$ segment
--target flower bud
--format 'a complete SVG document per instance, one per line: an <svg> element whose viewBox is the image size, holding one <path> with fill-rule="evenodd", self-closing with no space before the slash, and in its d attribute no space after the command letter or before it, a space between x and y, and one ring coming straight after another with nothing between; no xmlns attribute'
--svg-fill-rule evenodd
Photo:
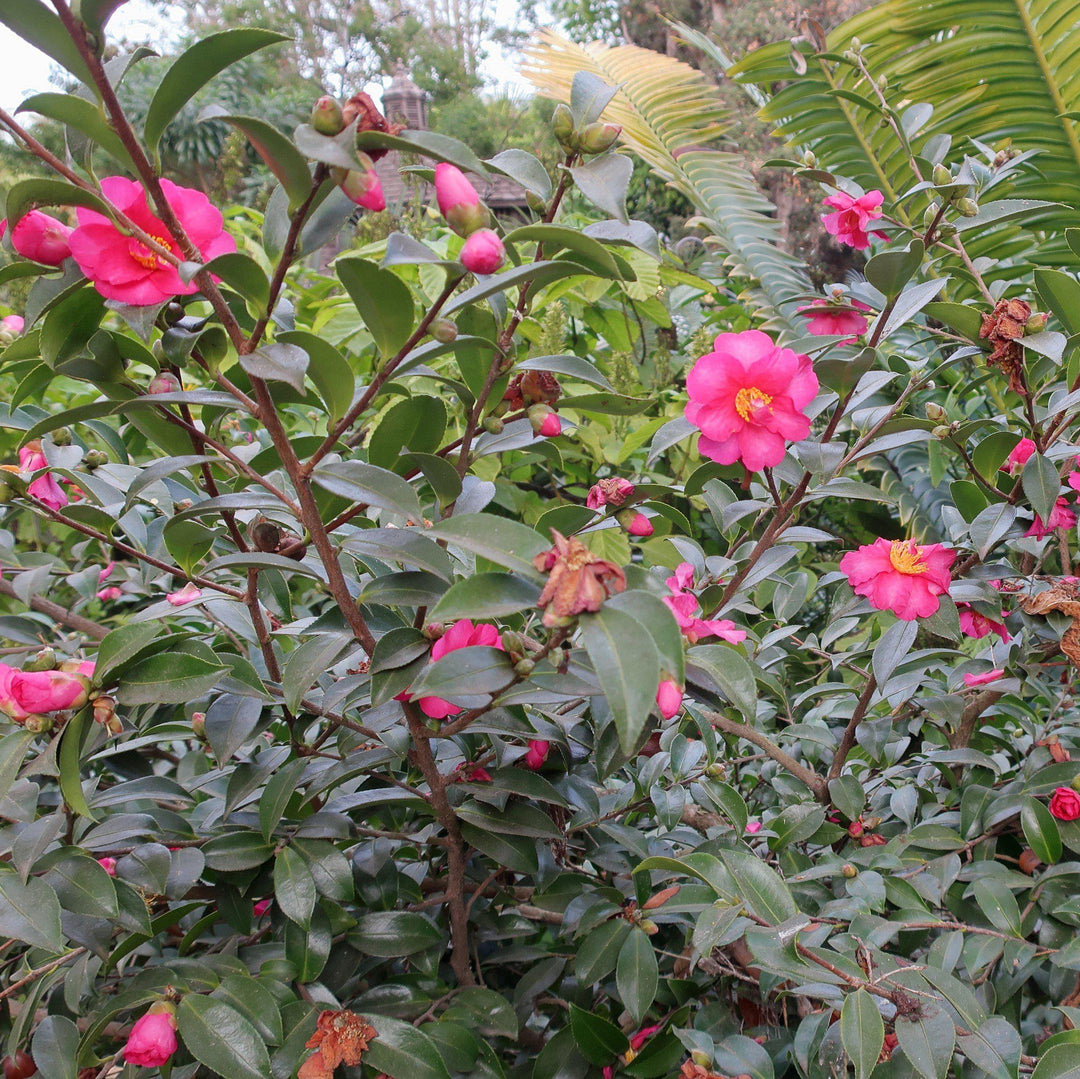
<svg viewBox="0 0 1080 1079"><path fill-rule="evenodd" d="M699 1067L709 1069L712 1063L711 1058L705 1051L698 1049L694 1049L690 1054L692 1062Z"/></svg>
<svg viewBox="0 0 1080 1079"><path fill-rule="evenodd" d="M98 450L90 450L85 453L82 459L82 463L91 471L98 467L102 466L108 462L108 455L102 451Z"/></svg>
<svg viewBox="0 0 1080 1079"><path fill-rule="evenodd" d="M180 381L177 377L170 372L161 372L152 379L147 386L147 392L153 395L180 392L182 388Z"/></svg>
<svg viewBox="0 0 1080 1079"><path fill-rule="evenodd" d="M888 87L888 81L886 76L883 74L877 78L877 87L879 91L883 93Z"/></svg>
<svg viewBox="0 0 1080 1079"><path fill-rule="evenodd" d="M526 202L528 207L534 212L540 214L546 214L548 209L548 204L542 199L531 191L526 193Z"/></svg>
<svg viewBox="0 0 1080 1079"><path fill-rule="evenodd" d="M179 322L184 316L184 309L183 305L175 301L167 304L164 310L164 319L167 325L172 326Z"/></svg>
<svg viewBox="0 0 1080 1079"><path fill-rule="evenodd" d="M650 936L654 935L659 931L659 927L655 922L650 919L641 919L638 925L641 930Z"/></svg>
<svg viewBox="0 0 1080 1079"><path fill-rule="evenodd" d="M312 127L321 134L331 136L339 133L346 127L342 106L337 99L328 95L319 98L315 103L312 110L310 121Z"/></svg>
<svg viewBox="0 0 1080 1079"><path fill-rule="evenodd" d="M545 404L536 404L529 408L527 413L529 421L535 434L544 437L554 437L561 433L561 422L555 412Z"/></svg>
<svg viewBox="0 0 1080 1079"><path fill-rule="evenodd" d="M54 445L60 447L68 446L72 444L72 436L71 429L65 426L57 429L52 433L51 438Z"/></svg>
<svg viewBox="0 0 1080 1079"><path fill-rule="evenodd" d="M459 257L461 262L469 272L479 275L490 275L497 271L505 260L505 248L501 239L493 230L484 228L471 233L462 248Z"/></svg>
<svg viewBox="0 0 1080 1079"><path fill-rule="evenodd" d="M841 872L843 876L849 879L855 878L858 874L858 869L852 863L847 863L843 865Z"/></svg>
<svg viewBox="0 0 1080 1079"><path fill-rule="evenodd" d="M191 724L193 732L201 741L206 739L205 723L206 714L203 712L193 712L191 719Z"/></svg>
<svg viewBox="0 0 1080 1079"><path fill-rule="evenodd" d="M51 730L53 725L53 718L49 715L32 714L27 716L23 722L25 729L32 733L45 733Z"/></svg>
<svg viewBox="0 0 1080 1079"><path fill-rule="evenodd" d="M850 47L853 51L857 53L861 52L861 40L856 36L852 36L850 43Z"/></svg>
<svg viewBox="0 0 1080 1079"><path fill-rule="evenodd" d="M1077 775L1073 780L1070 785L1073 790L1080 792L1080 775Z"/></svg>
<svg viewBox="0 0 1080 1079"><path fill-rule="evenodd" d="M942 440L949 438L952 432L950 427L946 425L939 425L933 429L932 433L935 438Z"/></svg>
<svg viewBox="0 0 1080 1079"><path fill-rule="evenodd" d="M858 62L859 57L856 51L850 49L843 52L843 58L849 62L854 64Z"/></svg>
<svg viewBox="0 0 1080 1079"><path fill-rule="evenodd" d="M33 209L22 217L11 232L11 242L15 251L23 257L45 265L58 266L71 256L70 237L73 230L55 218Z"/></svg>
<svg viewBox="0 0 1080 1079"><path fill-rule="evenodd" d="M535 662L528 658L523 658L515 664L514 669L517 674L523 677L529 677L535 668Z"/></svg>
<svg viewBox="0 0 1080 1079"><path fill-rule="evenodd" d="M706 768L706 774L711 778L722 778L726 775L726 770L723 764L719 762L715 762Z"/></svg>
<svg viewBox="0 0 1080 1079"><path fill-rule="evenodd" d="M818 158L812 151L808 150L803 154L802 161L803 165L807 168L816 168L818 164Z"/></svg>
<svg viewBox="0 0 1080 1079"><path fill-rule="evenodd" d="M580 148L583 153L595 155L605 152L615 143L621 133L621 126L608 123L595 122L586 126L581 133L580 140Z"/></svg>
<svg viewBox="0 0 1080 1079"><path fill-rule="evenodd" d="M934 402L930 402L925 405L925 412L927 419L937 424L943 424L947 419L947 411L939 404Z"/></svg>
<svg viewBox="0 0 1080 1079"><path fill-rule="evenodd" d="M435 193L440 212L453 230L464 238L487 226L489 219L488 211L481 204L476 190L460 169L449 163L439 162L435 170Z"/></svg>
<svg viewBox="0 0 1080 1079"><path fill-rule="evenodd" d="M1041 332L1044 330L1047 324L1047 317L1045 313L1040 312L1036 312L1029 317L1025 327L1025 335L1029 335Z"/></svg>
<svg viewBox="0 0 1080 1079"><path fill-rule="evenodd" d="M37 652L33 658L23 666L23 670L37 672L53 670L57 668L57 663L56 654L53 648L46 646Z"/></svg>
<svg viewBox="0 0 1080 1079"><path fill-rule="evenodd" d="M490 434L500 434L504 429L505 425L503 420L495 416L487 416L483 422L483 429Z"/></svg>
<svg viewBox="0 0 1080 1079"><path fill-rule="evenodd" d="M578 149L579 139L575 132L575 125L572 112L566 104L560 103L555 108L552 119L552 130L557 140L566 152L574 152Z"/></svg>
<svg viewBox="0 0 1080 1079"><path fill-rule="evenodd" d="M950 222L944 221L938 225L938 234L943 238L949 238L956 235L957 230L955 225Z"/></svg>
<svg viewBox="0 0 1080 1079"><path fill-rule="evenodd" d="M427 639L433 641L440 639L443 635L445 631L445 627L440 623L427 623L422 630L422 635Z"/></svg>
<svg viewBox="0 0 1080 1079"><path fill-rule="evenodd" d="M939 163L934 166L932 176L933 184L940 186L951 184L953 179L950 169L942 163Z"/></svg>
<svg viewBox="0 0 1080 1079"><path fill-rule="evenodd" d="M458 333L457 325L449 319L437 319L431 326L431 336L440 343L447 344L451 343L456 340Z"/></svg>
<svg viewBox="0 0 1080 1079"><path fill-rule="evenodd" d="M386 203L378 174L372 169L348 171L340 182L341 189L349 199L372 212L380 212L386 208Z"/></svg>
<svg viewBox="0 0 1080 1079"><path fill-rule="evenodd" d="M924 212L922 219L922 224L924 229L929 229L937 219L940 208L939 204L935 203L929 206Z"/></svg>
<svg viewBox="0 0 1080 1079"><path fill-rule="evenodd" d="M642 538L646 538L652 535L654 531L653 525L645 515L637 510L629 508L619 512L616 517L620 525L626 530L629 535Z"/></svg>
<svg viewBox="0 0 1080 1079"><path fill-rule="evenodd" d="M970 198L965 197L957 200L956 205L957 209L962 216L967 217L973 217L977 216L979 209L977 202Z"/></svg>

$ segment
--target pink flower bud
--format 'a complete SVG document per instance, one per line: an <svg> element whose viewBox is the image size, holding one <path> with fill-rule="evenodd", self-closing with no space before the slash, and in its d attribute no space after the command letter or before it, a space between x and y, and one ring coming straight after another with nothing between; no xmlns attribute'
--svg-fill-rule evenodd
<svg viewBox="0 0 1080 1079"><path fill-rule="evenodd" d="M435 185L436 197L440 211L452 229L460 235L468 236L487 224L488 214L481 204L476 190L457 166L446 163L438 163L435 170Z"/></svg>
<svg viewBox="0 0 1080 1079"><path fill-rule="evenodd" d="M642 538L646 538L652 535L654 531L652 524L644 514L636 510L628 509L622 511L617 515L617 519L630 535Z"/></svg>
<svg viewBox="0 0 1080 1079"><path fill-rule="evenodd" d="M272 904L272 900L268 898L255 903L253 907L253 913L255 917L260 918L268 912Z"/></svg>
<svg viewBox="0 0 1080 1079"><path fill-rule="evenodd" d="M754 834L761 830L762 824L760 821L750 821L746 824L745 831L748 834Z"/></svg>
<svg viewBox="0 0 1080 1079"><path fill-rule="evenodd" d="M58 266L72 254L69 239L73 230L55 218L35 210L23 216L13 229L11 238L13 249L22 256L45 265Z"/></svg>
<svg viewBox="0 0 1080 1079"><path fill-rule="evenodd" d="M25 321L21 316L15 315L9 315L0 320L0 331L16 336L22 333L25 327Z"/></svg>
<svg viewBox="0 0 1080 1079"><path fill-rule="evenodd" d="M179 392L182 390L182 386L178 378L170 372L160 372L148 383L147 392L153 395Z"/></svg>
<svg viewBox="0 0 1080 1079"><path fill-rule="evenodd" d="M528 745L528 750L524 758L525 767L538 772L545 762L550 752L550 742L545 740L529 740Z"/></svg>
<svg viewBox="0 0 1080 1079"><path fill-rule="evenodd" d="M168 1061L178 1048L176 1033L176 1021L172 1005L161 1003L154 1005L135 1023L123 1049L125 1062L145 1067L159 1067Z"/></svg>
<svg viewBox="0 0 1080 1079"><path fill-rule="evenodd" d="M462 248L459 256L460 260L467 270L477 275L489 275L498 270L505 260L505 250L502 240L492 229L480 229L469 236Z"/></svg>
<svg viewBox="0 0 1080 1079"><path fill-rule="evenodd" d="M667 720L677 715L682 705L683 692L678 684L672 679L665 679L660 682L656 699L658 708L662 717Z"/></svg>
<svg viewBox="0 0 1080 1079"><path fill-rule="evenodd" d="M538 404L528 409L528 417L533 430L538 435L542 437L554 437L560 434L562 429L561 421L556 413L546 405Z"/></svg>
<svg viewBox="0 0 1080 1079"><path fill-rule="evenodd" d="M310 121L315 130L324 135L332 136L341 132L346 127L342 106L337 99L328 95L319 98L313 107Z"/></svg>
<svg viewBox="0 0 1080 1079"><path fill-rule="evenodd" d="M109 586L99 590L95 594L98 599L104 601L112 601L121 597L122 593L121 589L117 586Z"/></svg>
<svg viewBox="0 0 1080 1079"><path fill-rule="evenodd" d="M116 859L112 857L107 856L97 859L98 863L106 872L109 876L114 877L116 876Z"/></svg>
<svg viewBox="0 0 1080 1079"><path fill-rule="evenodd" d="M80 707L88 700L89 677L79 673L59 670L41 671L22 671L0 663L0 710L17 721L25 720L28 715L45 713Z"/></svg>
<svg viewBox="0 0 1080 1079"><path fill-rule="evenodd" d="M365 170L352 170L347 173L341 183L341 188L352 201L373 212L378 212L386 209L386 203L380 180L373 168Z"/></svg>
<svg viewBox="0 0 1080 1079"><path fill-rule="evenodd" d="M166 599L172 606L181 606L195 601L201 598L202 592L194 582L188 582L181 590L167 594Z"/></svg>

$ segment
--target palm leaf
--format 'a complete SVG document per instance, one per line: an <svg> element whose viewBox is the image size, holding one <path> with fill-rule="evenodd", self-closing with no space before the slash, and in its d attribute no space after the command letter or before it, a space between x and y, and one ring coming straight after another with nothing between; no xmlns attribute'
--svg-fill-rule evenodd
<svg viewBox="0 0 1080 1079"><path fill-rule="evenodd" d="M603 115L623 127L622 143L647 163L655 172L689 199L699 215L693 221L707 229L727 256L728 267L736 276L750 280L749 295L777 330L794 335L796 331L790 320L800 297L812 288L799 262L778 247L779 226L774 217L775 210L737 154L712 147L730 128L716 85L702 73L677 60L637 46L579 45L547 30L527 52L523 72L543 94L568 103L573 74L584 69L621 88Z"/></svg>

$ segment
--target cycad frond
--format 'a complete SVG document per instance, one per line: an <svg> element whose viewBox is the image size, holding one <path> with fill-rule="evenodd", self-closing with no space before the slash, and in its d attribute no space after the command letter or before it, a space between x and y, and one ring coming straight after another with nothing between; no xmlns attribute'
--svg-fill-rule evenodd
<svg viewBox="0 0 1080 1079"><path fill-rule="evenodd" d="M698 214L697 222L710 231L726 254L733 273L752 280L751 291L778 329L795 332L789 320L797 297L811 288L799 262L776 246L779 227L773 215L775 209L736 154L709 147L727 131L727 117L716 87L708 77L683 62L637 46L578 45L549 30L527 51L523 72L543 95L568 102L573 75L585 69L620 87L603 117L623 126L622 142L692 202Z"/></svg>

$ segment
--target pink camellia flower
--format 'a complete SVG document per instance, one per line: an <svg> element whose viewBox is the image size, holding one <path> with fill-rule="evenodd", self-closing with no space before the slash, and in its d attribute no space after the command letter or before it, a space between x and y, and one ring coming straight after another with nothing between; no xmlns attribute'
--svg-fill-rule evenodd
<svg viewBox="0 0 1080 1079"><path fill-rule="evenodd" d="M121 597L122 591L120 587L116 586L109 586L99 590L95 594L98 599L106 602L115 600Z"/></svg>
<svg viewBox="0 0 1080 1079"><path fill-rule="evenodd" d="M268 912L272 905L272 899L267 898L256 902L253 906L253 915L258 918L262 917Z"/></svg>
<svg viewBox="0 0 1080 1079"><path fill-rule="evenodd" d="M179 275L177 266L167 261L137 238L121 232L107 216L81 206L77 211L78 226L71 236L71 251L82 272L91 280L99 293L106 298L138 306L158 304L178 295L190 295L199 291L195 280L185 283ZM235 241L224 231L222 215L201 191L181 187L164 178L161 183L165 196L187 234L200 253L203 262L236 250ZM122 177L107 177L100 182L105 197L162 247L182 259L179 247L164 225L150 210L144 190L140 184Z"/></svg>
<svg viewBox="0 0 1080 1079"><path fill-rule="evenodd" d="M469 272L479 275L489 275L498 270L505 260L505 249L502 239L492 229L479 229L469 235L459 254L459 258L462 264Z"/></svg>
<svg viewBox="0 0 1080 1079"><path fill-rule="evenodd" d="M966 636L976 639L981 639L992 633L997 633L1004 642L1009 642L1010 636L1003 622L996 621L982 614L970 605L961 603L957 605L960 628Z"/></svg>
<svg viewBox="0 0 1080 1079"><path fill-rule="evenodd" d="M115 561L109 561L99 572L98 583L101 584L110 577L115 566Z"/></svg>
<svg viewBox="0 0 1080 1079"><path fill-rule="evenodd" d="M706 637L717 636L731 643L739 643L746 639L747 633L729 620L704 620L697 617L700 607L697 597L689 590L693 582L693 566L686 561L678 566L674 575L665 580L672 594L662 598L672 611L683 634L691 644Z"/></svg>
<svg viewBox="0 0 1080 1079"><path fill-rule="evenodd" d="M1075 526L1077 522L1076 514L1069 507L1068 503L1064 497L1059 497L1056 502L1050 514L1048 521L1044 522L1039 514L1035 514L1033 522L1024 535L1030 537L1041 539L1050 534L1057 528L1069 529Z"/></svg>
<svg viewBox="0 0 1080 1079"><path fill-rule="evenodd" d="M721 464L742 463L751 473L779 464L784 458L786 442L806 438L810 430L810 419L802 411L817 394L819 385L809 357L775 345L765 333L755 330L721 334L714 341L714 351L697 360L687 378L688 401L685 417L702 431L697 448L705 456Z"/></svg>
<svg viewBox="0 0 1080 1079"><path fill-rule="evenodd" d="M1080 818L1080 795L1070 787L1057 787L1054 792L1049 803L1049 810L1055 818L1065 821L1074 821Z"/></svg>
<svg viewBox="0 0 1080 1079"><path fill-rule="evenodd" d="M33 210L23 216L15 226L11 238L12 246L19 255L44 265L59 266L67 258L71 256L70 239L73 230L62 222L37 210ZM6 222L0 237L6 232Z"/></svg>
<svg viewBox="0 0 1080 1079"><path fill-rule="evenodd" d="M1013 474L1021 470L1037 448L1034 440L1024 437L1016 444L1007 456L1005 463L1009 472Z"/></svg>
<svg viewBox="0 0 1080 1079"><path fill-rule="evenodd" d="M199 600L202 596L202 590L193 582L189 582L180 590L167 594L166 599L168 603L174 606L181 606Z"/></svg>
<svg viewBox="0 0 1080 1079"><path fill-rule="evenodd" d="M4 317L0 322L0 331L15 336L17 336L23 332L25 327L25 321L23 317L15 314Z"/></svg>
<svg viewBox="0 0 1080 1079"><path fill-rule="evenodd" d="M84 673L80 666L73 671L60 670L27 672L0 663L0 710L16 721L21 722L31 715L81 707L88 699L89 682L93 668Z"/></svg>
<svg viewBox="0 0 1080 1079"><path fill-rule="evenodd" d="M116 858L107 856L97 859L98 863L106 872L109 876L114 877L116 876Z"/></svg>
<svg viewBox="0 0 1080 1079"><path fill-rule="evenodd" d="M624 478L610 478L599 481L589 489L586 501L587 508L595 510L599 509L606 505L620 506L634 494L636 489L634 484Z"/></svg>
<svg viewBox="0 0 1080 1079"><path fill-rule="evenodd" d="M840 570L845 573L855 593L868 598L872 606L879 610L890 610L905 622L932 615L940 606L940 596L948 593L951 582L950 569L956 558L956 552L939 544L919 545L912 540L888 540L880 537L873 543L845 553L840 562Z"/></svg>
<svg viewBox="0 0 1080 1079"><path fill-rule="evenodd" d="M881 205L883 201L882 191L874 189L856 199L841 191L824 199L824 205L833 208L835 212L823 215L821 219L828 233L836 237L840 242L861 250L869 246L868 224L882 217Z"/></svg>
<svg viewBox="0 0 1080 1079"><path fill-rule="evenodd" d="M458 620L436 641L431 651L431 662L436 662L451 652L464 648L480 646L492 647L505 651L498 629L490 624L474 625L470 619ZM416 702L424 714L430 718L440 720L460 713L462 709L439 697L430 696L419 698ZM407 691L398 695L396 699L407 702L413 701L412 695Z"/></svg>
<svg viewBox="0 0 1080 1079"><path fill-rule="evenodd" d="M549 412L544 418L537 433L542 437L555 437L561 434L562 428L561 420L555 412Z"/></svg>
<svg viewBox="0 0 1080 1079"><path fill-rule="evenodd" d="M963 678L964 685L969 688L987 684L996 681L1004 676L1005 672L1004 669L994 669L980 674L964 673Z"/></svg>
<svg viewBox="0 0 1080 1079"><path fill-rule="evenodd" d="M453 230L463 236L468 236L487 223L487 215L480 203L479 195L461 170L451 164L443 162L435 166L435 192L439 209Z"/></svg>
<svg viewBox="0 0 1080 1079"><path fill-rule="evenodd" d="M657 1024L642 1028L629 1038L631 1052L637 1053L649 1038L662 1029L662 1024Z"/></svg>
<svg viewBox="0 0 1080 1079"><path fill-rule="evenodd" d="M48 463L43 451L39 440L33 440L20 447L18 453L20 470L28 472L35 472L48 467Z"/></svg>
<svg viewBox="0 0 1080 1079"><path fill-rule="evenodd" d="M523 759L526 767L537 772L544 764L550 752L550 742L546 740L535 739L528 742L528 749Z"/></svg>
<svg viewBox="0 0 1080 1079"><path fill-rule="evenodd" d="M653 535L654 527L648 518L642 512L631 509L627 509L620 512L617 516L619 522L626 530L629 535L641 538L646 538Z"/></svg>
<svg viewBox="0 0 1080 1079"><path fill-rule="evenodd" d="M50 471L32 481L28 486L27 492L31 498L35 499L51 510L58 511L69 503L69 498Z"/></svg>
<svg viewBox="0 0 1080 1079"><path fill-rule="evenodd" d="M179 379L170 372L159 372L147 385L147 394L156 395L179 392L183 389Z"/></svg>
<svg viewBox="0 0 1080 1079"><path fill-rule="evenodd" d="M373 169L350 170L340 184L342 190L352 201L373 212L385 211L386 203L378 173Z"/></svg>
<svg viewBox="0 0 1080 1079"><path fill-rule="evenodd" d="M493 778L489 772L481 765L471 762L465 762L460 768L462 777L465 782L479 783L482 782L492 782Z"/></svg>
<svg viewBox="0 0 1080 1079"><path fill-rule="evenodd" d="M683 696L683 692L680 686L672 679L668 678L661 681L658 689L656 701L661 716L666 720L673 718L681 709Z"/></svg>
<svg viewBox="0 0 1080 1079"><path fill-rule="evenodd" d="M123 1049L124 1058L127 1063L145 1067L159 1067L168 1061L179 1047L175 1031L177 1025L172 1005L160 1003L154 1005L136 1021Z"/></svg>
<svg viewBox="0 0 1080 1079"><path fill-rule="evenodd" d="M762 829L762 822L754 820L748 821L745 827L745 832L748 834L755 834Z"/></svg>
<svg viewBox="0 0 1080 1079"><path fill-rule="evenodd" d="M824 299L815 299L807 306L800 308L798 313L809 320L805 330L812 335L852 335L840 344L851 342L868 330L868 321L861 312L867 312L871 310L869 306L857 300L850 300L843 304L836 304Z"/></svg>

